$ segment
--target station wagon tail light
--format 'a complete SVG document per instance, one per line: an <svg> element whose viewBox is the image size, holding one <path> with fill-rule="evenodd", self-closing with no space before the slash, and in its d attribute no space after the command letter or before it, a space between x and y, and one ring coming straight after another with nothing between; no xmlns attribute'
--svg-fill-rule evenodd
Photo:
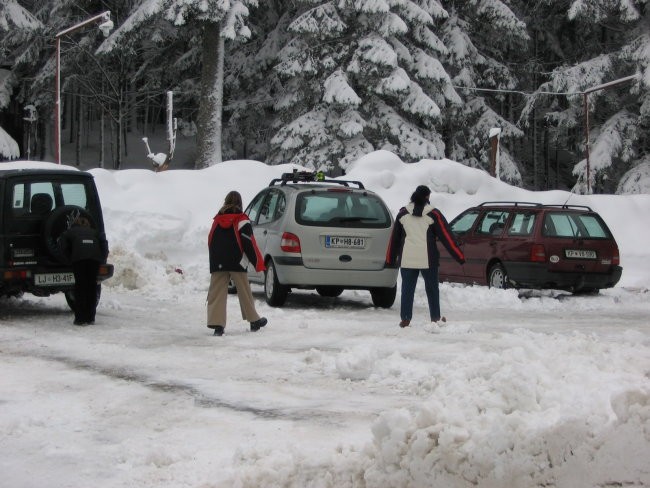
<svg viewBox="0 0 650 488"><path fill-rule="evenodd" d="M301 251L300 241L298 237L292 233L284 232L282 236L280 248L285 252L289 252L300 253Z"/></svg>
<svg viewBox="0 0 650 488"><path fill-rule="evenodd" d="M616 247L614 250L612 257L612 265L618 266L619 264L620 266L620 256L618 248Z"/></svg>
<svg viewBox="0 0 650 488"><path fill-rule="evenodd" d="M546 255L544 246L541 244L533 244L531 250L530 261L533 262L542 262L542 263L546 261Z"/></svg>

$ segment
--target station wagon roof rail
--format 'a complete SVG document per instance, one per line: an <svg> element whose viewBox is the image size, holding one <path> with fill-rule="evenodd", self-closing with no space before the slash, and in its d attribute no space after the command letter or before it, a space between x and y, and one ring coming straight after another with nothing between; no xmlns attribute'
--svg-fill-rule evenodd
<svg viewBox="0 0 650 488"><path fill-rule="evenodd" d="M338 184L347 187L351 185L355 185L360 189L366 189L361 181L342 180L332 179L324 177L323 175L316 172L294 170L292 173L283 173L281 177L273 179L269 184L270 187L278 184L282 187L288 183L325 183Z"/></svg>
<svg viewBox="0 0 650 488"><path fill-rule="evenodd" d="M542 208L549 208L572 209L580 210L593 211L590 207L582 205L555 204L544 204L532 202L506 201L490 201L488 202L484 202L478 205L478 207L497 206L531 207Z"/></svg>

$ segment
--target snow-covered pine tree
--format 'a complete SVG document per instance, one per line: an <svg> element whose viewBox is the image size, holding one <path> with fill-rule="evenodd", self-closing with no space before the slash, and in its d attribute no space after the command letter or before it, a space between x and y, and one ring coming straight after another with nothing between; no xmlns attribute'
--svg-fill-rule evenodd
<svg viewBox="0 0 650 488"><path fill-rule="evenodd" d="M278 52L289 39L288 26L292 20L287 13L286 0L264 0L264 8L252 9L248 22L252 32L250 40L244 44L238 43L228 43L226 51L227 59L224 84L226 97L224 103L223 146L224 159L252 159L263 161L268 157L273 122L275 114L273 108L275 101L282 93L282 85L273 67L276 63Z"/></svg>
<svg viewBox="0 0 650 488"><path fill-rule="evenodd" d="M566 21L544 26L543 40L548 51L558 53L555 67L547 80L539 86L537 95L530 97L522 113L524 118L535 108L545 112L548 124L561 132L571 134L565 144L576 148L572 172L575 184L572 190L578 192L615 190L617 182L623 173L643 161L650 148L650 141L647 136L650 110L650 74L650 34L647 29L650 15L644 1L576 0L559 3L545 2L542 8L554 18L560 11ZM642 74L638 82L631 82L588 93L588 104L590 138L589 157L590 180L587 186L587 165L584 130L585 117L583 92L606 83L625 78L636 73ZM552 97L542 92L574 93ZM542 12L538 19L549 17Z"/></svg>
<svg viewBox="0 0 650 488"><path fill-rule="evenodd" d="M470 166L487 169L489 165L489 132L491 128L501 128L501 145L500 154L501 178L513 184L522 184L521 172L508 148L507 142L523 136L523 132L514 123L504 116L508 113L503 107L509 99L498 90L514 90L518 85L517 73L511 69L509 64L524 59L529 38L525 24L507 4L500 0L469 0L465 2L449 2L454 5L442 29L442 40L449 48L445 61L457 91L463 96L464 104L460 109L446 111L446 138L449 158L461 161ZM490 92L481 89L495 90Z"/></svg>
<svg viewBox="0 0 650 488"><path fill-rule="evenodd" d="M35 32L42 30L43 25L37 18L15 0L4 0L0 6L0 58L2 62L0 66L0 111L8 107L12 99L20 89L20 81L22 74L28 71L29 62L36 54L30 41ZM0 158L13 159L20 157L20 145L0 126Z"/></svg>
<svg viewBox="0 0 650 488"><path fill-rule="evenodd" d="M298 0L301 8L296 11L289 29L294 35L281 50L276 70L284 81L285 92L275 105L282 125L272 139L271 163L292 162L323 170L338 172L362 155L377 149L390 149L407 161L444 157L444 146L438 127L441 121L441 105L457 103L459 98L452 88L450 78L437 58L447 49L434 33L436 21L446 17L447 13L437 0L346 0L328 1Z"/></svg>

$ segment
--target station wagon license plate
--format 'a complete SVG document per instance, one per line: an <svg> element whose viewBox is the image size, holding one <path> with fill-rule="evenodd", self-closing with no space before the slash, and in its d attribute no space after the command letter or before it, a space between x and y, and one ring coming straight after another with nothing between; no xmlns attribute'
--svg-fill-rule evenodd
<svg viewBox="0 0 650 488"><path fill-rule="evenodd" d="M366 244L366 240L364 237L344 236L335 236L325 235L325 248L351 248L360 249L365 248Z"/></svg>
<svg viewBox="0 0 650 488"><path fill-rule="evenodd" d="M596 252L592 250L565 250L565 255L567 258L590 259L596 259Z"/></svg>
<svg viewBox="0 0 650 488"><path fill-rule="evenodd" d="M71 273L56 273L34 274L34 281L36 286L50 286L69 285L73 285L75 282L74 278L74 274L70 272Z"/></svg>

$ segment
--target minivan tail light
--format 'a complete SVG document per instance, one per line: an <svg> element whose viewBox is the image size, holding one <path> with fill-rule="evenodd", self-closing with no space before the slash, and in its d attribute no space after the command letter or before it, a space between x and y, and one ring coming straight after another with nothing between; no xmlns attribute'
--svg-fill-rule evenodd
<svg viewBox="0 0 650 488"><path fill-rule="evenodd" d="M546 261L546 255L544 246L541 244L533 244L531 250L530 261L533 262L542 262L542 263Z"/></svg>
<svg viewBox="0 0 650 488"><path fill-rule="evenodd" d="M300 241L298 237L294 234L286 232L284 232L282 236L280 248L285 252L289 252L300 253L301 251Z"/></svg>

